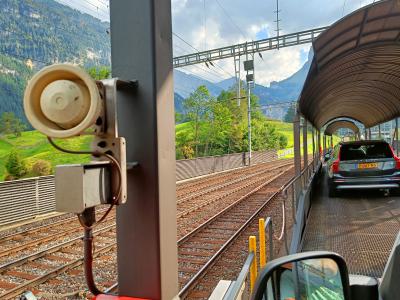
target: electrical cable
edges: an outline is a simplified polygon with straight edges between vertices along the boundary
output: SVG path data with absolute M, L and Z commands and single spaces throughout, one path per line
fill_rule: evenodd
M 82 214 L 78 214 L 78 219 L 81 225 L 86 229 L 91 229 L 95 227 L 103 221 L 108 215 L 111 211 L 115 204 L 117 204 L 122 192 L 122 170 L 120 165 L 118 161 L 112 156 L 106 153 L 98 151 L 79 151 L 71 150 L 63 148 L 55 143 L 51 137 L 47 137 L 50 144 L 56 149 L 62 152 L 70 154 L 87 155 L 91 155 L 95 157 L 105 156 L 110 160 L 117 169 L 118 173 L 118 189 L 117 195 L 112 197 L 112 202 L 110 206 L 107 210 L 98 221 L 94 222 L 89 228 L 83 221 Z
M 218 0 L 215 0 L 215 1 L 219 6 L 224 13 L 231 22 L 241 34 L 245 39 L 247 39 L 246 35 L 244 33 L 241 29 L 233 20 L 229 14 L 221 4 Z
M 187 45 L 193 49 L 198 52 L 200 52 L 200 51 L 184 39 L 180 36 L 177 34 L 173 32 L 174 37 L 175 36 L 182 41 Z M 220 66 L 214 60 L 213 65 L 217 67 L 230 76 L 235 77 L 235 76 L 231 74 Z M 174 45 L 177 47 L 183 50 L 184 50 L 183 48 L 178 45 Z M 191 65 L 194 66 L 198 66 L 196 63 L 195 65 Z
M 345 8 L 346 0 L 344 0 L 343 4 L 342 13 L 342 18 L 344 16 L 344 12 Z
M 89 290 L 92 294 L 96 296 L 100 294 L 103 294 L 103 292 L 99 290 L 94 280 L 93 271 L 93 244 L 94 246 L 93 240 L 93 236 L 92 227 L 87 227 L 89 228 L 84 228 L 84 235 L 83 239 L 84 247 L 84 270 L 86 282 Z
M 95 218 L 95 212 L 94 208 L 85 211 L 89 214 L 92 214 L 93 220 L 93 223 L 89 216 L 89 222 L 92 224 L 86 224 L 87 218 L 84 211 L 82 214 L 78 214 L 78 219 L 81 225 L 84 229 L 84 235 L 83 239 L 84 245 L 84 270 L 86 282 L 89 289 L 92 294 L 96 296 L 104 293 L 98 289 L 94 279 L 93 272 L 93 255 L 94 251 L 93 234 L 93 228 L 99 224 L 105 219 L 112 209 L 116 204 L 121 195 L 122 191 L 122 172 L 121 167 L 119 163 L 115 158 L 108 154 L 103 152 L 97 151 L 79 151 L 71 150 L 63 148 L 55 143 L 51 137 L 47 137 L 48 140 L 53 147 L 59 151 L 71 154 L 89 154 L 95 157 L 104 156 L 106 157 L 117 167 L 119 179 L 118 180 L 118 191 L 117 195 L 112 197 L 113 200 L 110 206 L 100 219 L 96 221 Z

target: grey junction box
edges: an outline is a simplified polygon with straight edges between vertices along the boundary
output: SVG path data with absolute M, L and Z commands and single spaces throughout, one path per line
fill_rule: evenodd
M 101 204 L 105 204 L 111 199 L 110 184 L 110 163 L 98 161 L 85 164 L 61 165 L 56 167 L 55 175 L 56 199 L 56 211 L 60 212 L 81 213 L 87 208 L 96 206 Z

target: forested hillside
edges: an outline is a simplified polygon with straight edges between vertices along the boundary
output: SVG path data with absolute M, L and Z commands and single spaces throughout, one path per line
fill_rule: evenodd
M 104 65 L 110 65 L 110 41 L 108 33 L 109 24 L 101 21 L 89 15 L 62 5 L 52 0 L 0 0 L 0 7 L 0 64 L 0 115 L 4 112 L 13 112 L 19 117 L 23 119 L 22 96 L 26 82 L 35 71 L 46 65 L 58 62 L 72 62 L 83 66 Z

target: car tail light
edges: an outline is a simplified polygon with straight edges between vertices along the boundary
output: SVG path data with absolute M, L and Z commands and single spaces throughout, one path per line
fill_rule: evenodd
M 394 156 L 394 157 L 396 164 L 396 169 L 400 169 L 400 158 L 396 156 Z
M 339 171 L 339 166 L 340 160 L 339 159 L 335 160 L 332 164 L 331 169 L 332 167 L 332 172 L 334 173 L 338 173 Z M 400 161 L 399 162 L 400 164 Z M 397 167 L 397 164 L 396 165 Z
M 395 167 L 396 169 L 400 169 L 400 158 L 396 156 L 394 151 L 393 147 L 389 145 L 390 148 L 394 159 L 395 159 L 395 163 L 396 163 Z

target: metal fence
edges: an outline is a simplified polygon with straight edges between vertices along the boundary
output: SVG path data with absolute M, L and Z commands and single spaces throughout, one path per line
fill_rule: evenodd
M 42 176 L 33 178 L 0 183 L 0 225 L 11 223 L 55 211 L 55 187 L 54 176 Z
M 237 153 L 218 156 L 202 157 L 195 159 L 180 160 L 176 162 L 176 180 L 178 181 L 195 177 L 231 169 L 245 166 L 248 160 L 248 153 L 244 152 L 245 153 Z M 264 151 L 252 152 L 251 164 L 254 164 L 271 161 L 278 158 L 276 150 Z
M 20 221 L 48 213 L 55 212 L 55 183 L 54 176 L 45 176 L 19 180 L 4 182 L 0 182 L 0 225 L 3 225 Z M 245 166 L 248 158 L 248 153 L 236 153 L 227 155 L 211 157 L 204 157 L 188 160 L 179 160 L 176 164 L 176 177 L 177 181 L 190 178 L 239 167 Z M 252 152 L 252 164 L 270 161 L 277 158 L 276 151 L 268 151 Z
M 310 188 L 314 178 L 320 167 L 321 163 L 319 155 L 317 153 L 312 162 L 302 170 L 301 174 L 295 177 L 290 181 L 278 192 L 282 199 L 282 213 L 265 218 L 264 233 L 259 235 L 259 249 L 257 252 L 257 247 L 250 251 L 240 272 L 238 277 L 229 287 L 224 296 L 223 300 L 240 299 L 247 299 L 251 293 L 256 275 L 259 262 L 255 259 L 256 257 L 255 253 L 266 255 L 270 260 L 274 259 L 275 255 L 280 256 L 294 253 L 289 249 L 289 245 L 293 243 L 293 236 L 303 229 L 305 220 L 301 215 L 308 211 L 301 204 L 301 198 Z M 273 227 L 272 219 L 279 223 L 281 229 L 280 236 L 276 237 L 273 232 Z M 265 244 L 261 245 L 261 236 L 264 236 L 263 240 Z M 266 239 L 265 232 L 268 232 L 268 239 Z M 275 253 L 278 249 L 279 253 Z M 274 214 L 273 210 L 271 213 Z

